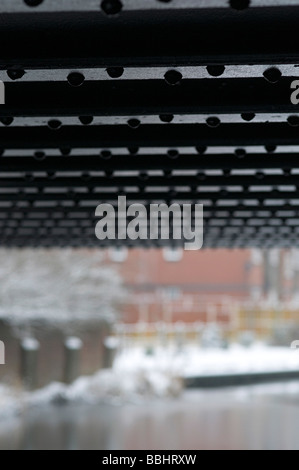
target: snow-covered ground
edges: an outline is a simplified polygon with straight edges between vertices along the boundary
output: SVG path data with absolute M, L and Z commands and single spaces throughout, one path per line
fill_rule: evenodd
M 20 415 L 24 409 L 43 406 L 51 403 L 56 404 L 71 403 L 85 403 L 96 404 L 108 401 L 109 403 L 120 404 L 126 402 L 139 402 L 143 397 L 154 396 L 158 397 L 179 396 L 183 389 L 183 379 L 187 377 L 238 372 L 240 373 L 295 370 L 299 370 L 299 351 L 288 348 L 278 348 L 256 345 L 247 349 L 236 345 L 227 350 L 213 349 L 204 350 L 191 345 L 180 352 L 174 349 L 157 349 L 153 355 L 147 355 L 145 349 L 138 347 L 127 349 L 117 356 L 113 370 L 103 370 L 91 377 L 81 377 L 69 386 L 59 383 L 53 383 L 43 389 L 29 393 L 22 390 L 16 390 L 0 384 L 0 420 L 9 417 Z
M 145 370 L 150 371 L 154 369 L 162 373 L 165 372 L 169 375 L 183 377 L 190 377 L 206 375 L 238 373 L 279 371 L 294 370 L 299 370 L 299 351 L 281 347 L 269 347 L 262 344 L 257 344 L 249 348 L 245 348 L 236 344 L 225 350 L 219 349 L 203 349 L 193 346 L 186 346 L 180 353 L 175 349 L 168 349 L 158 348 L 152 356 L 147 356 L 143 348 L 137 347 L 126 351 L 118 356 L 115 365 L 116 369 L 131 371 L 138 370 Z

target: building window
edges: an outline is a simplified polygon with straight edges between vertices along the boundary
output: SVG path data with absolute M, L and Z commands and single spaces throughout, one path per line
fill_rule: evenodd
M 118 263 L 122 263 L 126 261 L 128 257 L 128 249 L 126 248 L 113 248 L 115 249 L 110 249 L 108 253 L 109 257 L 109 259 L 113 262 Z
M 254 266 L 261 266 L 263 263 L 263 254 L 261 250 L 259 249 L 252 249 L 251 252 L 251 261 Z
M 169 301 L 177 301 L 181 298 L 182 294 L 182 292 L 180 288 L 173 286 L 166 288 L 163 289 L 163 296 L 164 300 Z
M 163 256 L 165 261 L 168 262 L 180 262 L 183 258 L 183 249 L 179 248 L 174 249 L 168 248 L 167 248 L 163 250 Z

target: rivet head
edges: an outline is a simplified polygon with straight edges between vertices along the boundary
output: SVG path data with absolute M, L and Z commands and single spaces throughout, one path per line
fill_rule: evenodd
M 122 2 L 119 0 L 103 0 L 101 4 L 101 8 L 104 13 L 109 16 L 111 16 L 116 15 L 120 13 L 123 7 Z
M 168 84 L 174 86 L 179 85 L 181 82 L 183 77 L 181 73 L 179 71 L 175 70 L 169 70 L 165 75 L 164 77 L 167 83 Z

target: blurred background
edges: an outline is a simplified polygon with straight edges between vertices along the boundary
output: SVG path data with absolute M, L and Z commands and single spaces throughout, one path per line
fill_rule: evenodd
M 213 449 L 298 449 L 299 411 L 299 176 L 298 45 L 299 0 L 0 0 L 0 88 L 1 96 L 0 122 L 0 449 L 198 450 Z M 141 228 L 152 228 L 151 218 L 138 224 L 128 216 L 137 233 L 124 237 L 125 215 L 117 200 L 125 196 L 131 213 L 132 203 L 147 210 L 157 203 L 188 205 L 193 228 L 198 216 L 192 205 L 204 204 L 204 250 L 189 252 L 167 247 L 183 246 L 184 239 L 178 239 L 178 211 L 172 207 L 174 225 L 168 236 L 134 237 Z M 111 203 L 118 218 L 117 231 L 109 216 L 99 240 L 95 235 L 99 214 L 98 204 Z M 162 236 L 170 219 L 159 224 Z M 191 229 L 184 218 L 183 228 Z
M 5 365 L 0 365 L 0 449 L 230 449 L 299 448 L 296 438 L 299 413 L 299 352 L 290 345 L 299 339 L 299 250 L 261 250 L 255 249 L 241 250 L 207 249 L 196 252 L 185 252 L 179 249 L 149 250 L 119 248 L 106 250 L 80 249 L 70 250 L 0 250 L 0 339 L 5 345 Z

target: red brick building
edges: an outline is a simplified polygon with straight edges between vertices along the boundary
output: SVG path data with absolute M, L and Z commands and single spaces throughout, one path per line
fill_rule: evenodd
M 110 251 L 107 256 L 111 263 L 119 263 L 119 269 L 129 293 L 128 303 L 123 313 L 123 319 L 126 323 L 163 321 L 168 322 L 176 322 L 181 321 L 188 322 L 227 321 L 233 310 L 233 305 L 262 294 L 264 282 L 263 259 L 261 252 L 250 250 L 224 250 L 181 251 L 155 250 Z

